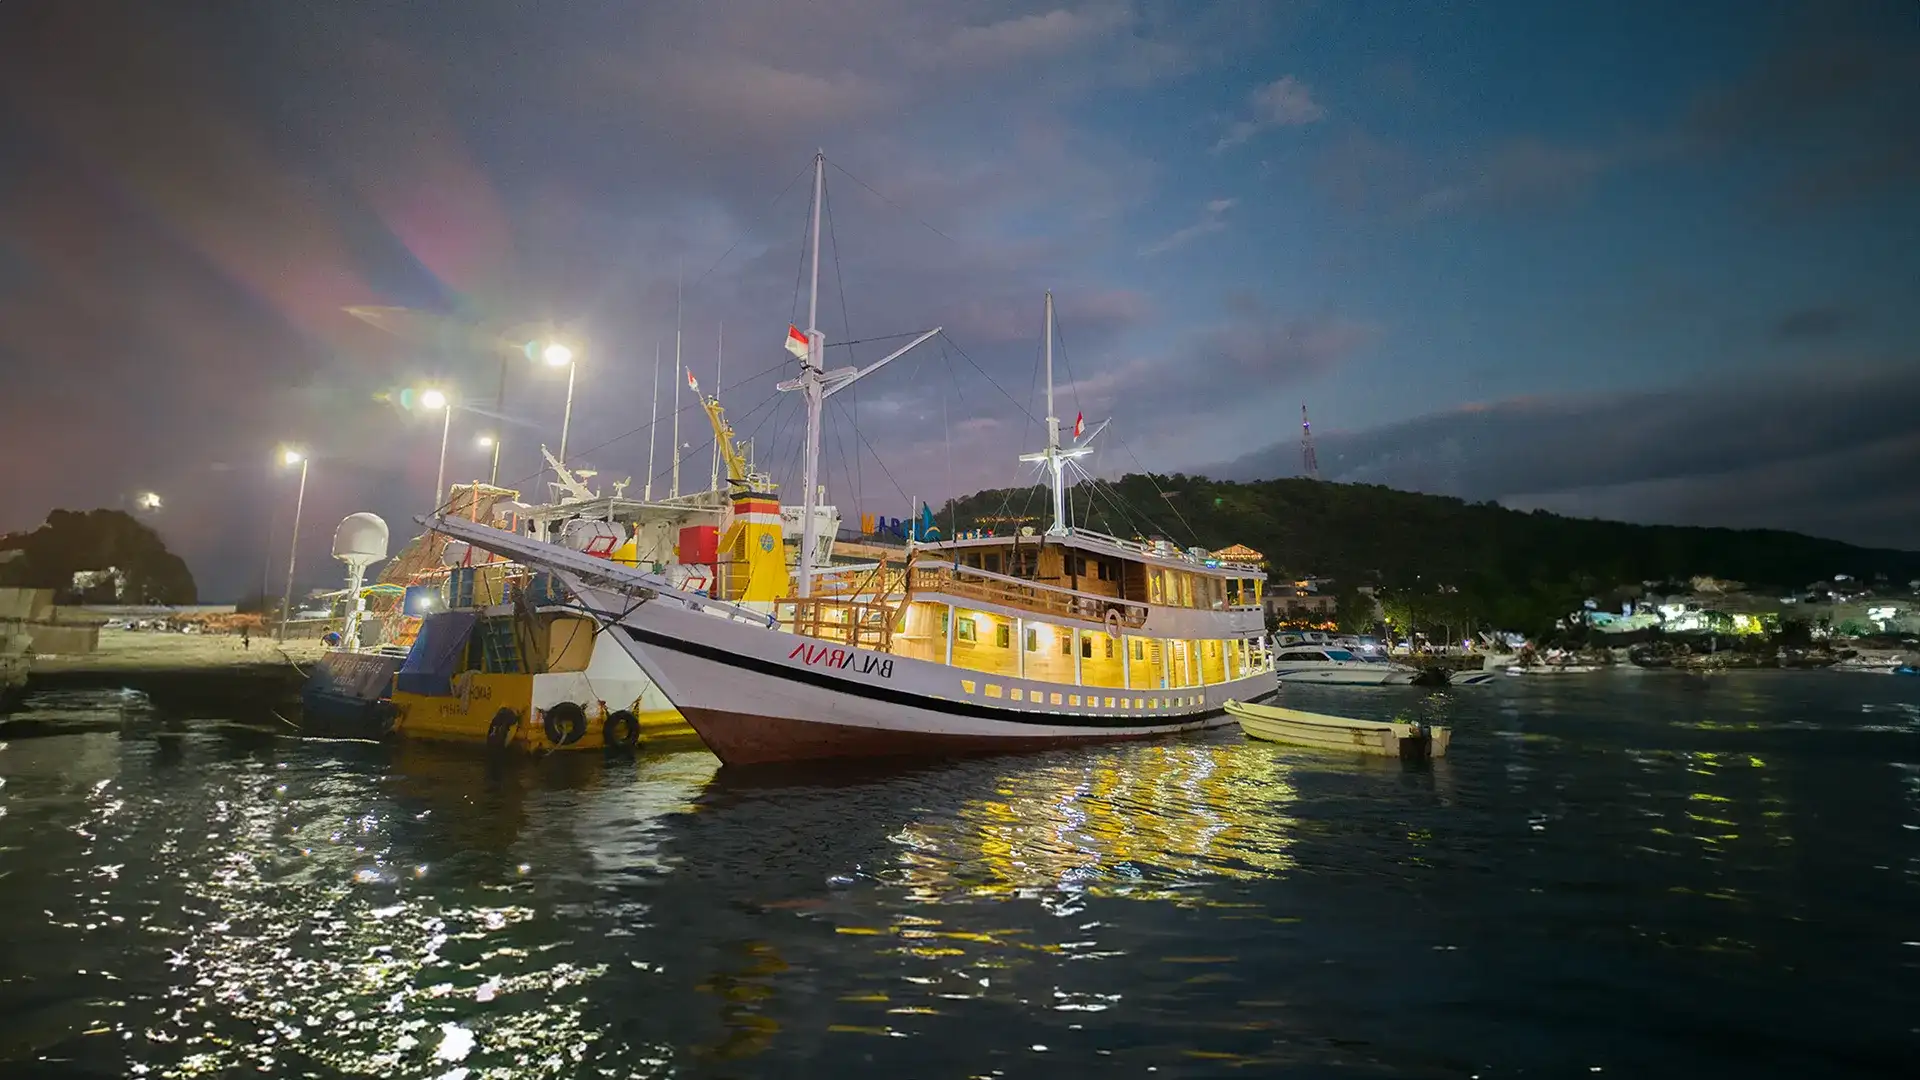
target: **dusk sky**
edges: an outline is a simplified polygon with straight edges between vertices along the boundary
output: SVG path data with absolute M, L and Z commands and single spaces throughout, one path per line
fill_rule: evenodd
M 1869 545 L 1920 548 L 1920 10 L 1911 1 L 1634 3 L 772 2 L 109 3 L 8 0 L 0 6 L 0 530 L 33 527 L 50 509 L 124 505 L 147 489 L 166 499 L 153 522 L 215 600 L 280 580 L 295 488 L 273 449 L 295 441 L 315 456 L 303 527 L 301 585 L 336 584 L 325 541 L 344 513 L 373 509 L 409 536 L 433 485 L 441 423 L 399 410 L 390 392 L 433 382 L 491 411 L 501 353 L 488 342 L 550 320 L 581 345 L 570 458 L 642 486 L 656 344 L 672 388 L 676 275 L 685 277 L 684 360 L 712 388 L 718 327 L 725 324 L 724 401 L 777 479 L 794 475 L 798 401 L 773 399 L 788 319 L 806 320 L 801 270 L 811 152 L 830 159 L 820 325 L 832 343 L 946 326 L 946 335 L 834 400 L 823 465 L 845 516 L 1024 480 L 1017 453 L 1036 448 L 1042 291 L 1054 290 L 1061 320 L 1061 415 L 1115 420 L 1093 468 L 1264 477 L 1297 473 L 1299 406 L 1312 408 L 1323 476 L 1635 521 L 1784 527 Z M 505 432 L 502 480 L 536 495 L 537 441 L 557 445 L 565 376 L 520 359 L 511 369 L 505 422 L 456 412 L 448 479 L 485 478 L 480 430 Z M 702 415 L 686 412 L 684 488 L 705 487 L 710 442 Z M 889 344 L 830 349 L 830 363 L 871 362 Z M 372 326 L 347 306 L 412 308 Z

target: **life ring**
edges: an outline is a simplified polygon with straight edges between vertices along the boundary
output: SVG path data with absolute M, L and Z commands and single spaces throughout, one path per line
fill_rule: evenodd
M 512 731 L 520 724 L 520 718 L 511 708 L 502 707 L 494 714 L 489 723 L 486 740 L 489 748 L 504 749 L 509 741 Z
M 548 741 L 556 745 L 569 745 L 580 740 L 585 734 L 587 722 L 585 711 L 581 705 L 573 702 L 561 702 L 544 711 L 543 726 Z
M 1110 606 L 1106 613 L 1105 620 L 1108 634 L 1117 640 L 1122 636 L 1122 624 L 1119 609 Z
M 637 717 L 630 711 L 623 709 L 608 714 L 603 721 L 602 733 L 604 745 L 610 749 L 618 748 L 633 749 L 639 740 L 639 725 Z

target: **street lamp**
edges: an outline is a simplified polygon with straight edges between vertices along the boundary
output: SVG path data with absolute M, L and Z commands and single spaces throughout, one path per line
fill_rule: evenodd
M 303 453 L 291 448 L 283 448 L 281 455 L 282 466 L 289 467 L 299 464 L 300 472 L 289 557 L 282 611 L 277 640 L 284 643 L 291 610 L 291 595 L 293 590 L 300 522 L 308 473 L 309 461 Z
M 491 464 L 489 486 L 497 486 L 498 469 L 500 450 L 500 441 L 497 436 L 490 434 L 483 434 L 477 438 L 477 444 L 481 449 L 491 449 Z
M 428 388 L 418 396 L 421 407 L 428 410 L 440 409 L 443 413 L 443 431 L 433 498 L 430 505 L 437 511 L 444 496 L 444 473 L 453 407 L 448 395 L 441 390 Z
M 566 461 L 566 454 L 577 367 L 573 350 L 563 343 L 556 341 L 547 343 L 541 353 L 542 360 L 550 367 L 568 367 L 568 382 L 558 456 L 558 460 L 564 465 Z
M 161 509 L 163 503 L 162 498 L 159 494 L 149 491 L 138 495 L 135 501 L 138 508 L 145 511 L 157 511 Z

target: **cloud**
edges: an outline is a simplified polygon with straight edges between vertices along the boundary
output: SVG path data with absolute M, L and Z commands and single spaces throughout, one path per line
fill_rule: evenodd
M 1244 143 L 1260 132 L 1275 127 L 1294 127 L 1312 124 L 1324 118 L 1325 110 L 1313 97 L 1309 88 L 1291 74 L 1257 88 L 1250 96 L 1250 115 L 1232 124 L 1212 149 L 1216 153 Z
M 1314 164 L 1314 176 L 1327 196 L 1349 210 L 1382 212 L 1414 219 L 1494 209 L 1499 211 L 1562 206 L 1581 198 L 1610 174 L 1672 157 L 1681 145 L 1671 138 L 1630 134 L 1584 143 L 1525 136 L 1509 137 L 1478 148 L 1427 151 L 1354 129 L 1322 149 Z
M 1830 339 L 1839 336 L 1847 327 L 1850 315 L 1844 309 L 1830 306 L 1800 308 L 1781 317 L 1772 328 L 1773 340 L 1784 343 L 1792 343 Z
M 1762 158 L 1778 176 L 1776 199 L 1792 207 L 1816 210 L 1920 186 L 1920 85 L 1912 76 L 1920 67 L 1920 49 L 1909 40 L 1848 32 L 1843 19 L 1823 20 L 1758 62 L 1740 77 L 1711 88 L 1694 100 L 1679 121 L 1678 132 L 1699 155 L 1717 159 Z
M 1920 391 L 1920 368 L 1827 373 L 1726 385 L 1691 385 L 1665 391 L 1578 397 L 1515 398 L 1439 412 L 1368 430 L 1347 433 L 1321 425 L 1316 435 L 1322 477 L 1580 514 L 1613 516 L 1626 520 L 1700 524 L 1732 523 L 1793 529 L 1859 543 L 1911 547 L 1920 525 L 1920 505 L 1891 494 L 1906 491 L 1920 462 L 1920 442 L 1912 433 L 1909 404 Z M 1295 475 L 1299 465 L 1298 446 L 1290 439 L 1208 471 L 1231 478 Z
M 1277 395 L 1289 393 L 1301 383 L 1327 374 L 1377 342 L 1384 332 L 1378 324 L 1329 313 L 1285 314 L 1254 295 L 1236 294 L 1225 298 L 1222 317 L 1196 327 L 1162 351 L 1123 351 L 1099 369 L 1061 388 L 1084 402 L 1091 416 L 1113 410 L 1140 439 L 1155 439 L 1172 432 L 1185 444 L 1180 460 L 1191 461 L 1196 447 L 1208 445 L 1213 433 L 1236 430 L 1238 420 L 1259 416 L 1272 408 Z M 1204 425 L 1207 436 L 1196 436 L 1196 424 Z
M 1238 203 L 1236 199 L 1220 198 L 1207 202 L 1198 221 L 1173 232 L 1141 249 L 1140 254 L 1144 257 L 1158 255 L 1183 245 L 1201 236 L 1224 230 L 1226 212 Z
M 302 585 L 330 577 L 325 528 L 350 510 L 380 512 L 403 536 L 435 478 L 439 433 L 380 402 L 379 394 L 434 379 L 491 405 L 501 374 L 496 339 L 553 321 L 585 339 L 568 453 L 613 478 L 645 469 L 654 342 L 673 355 L 675 279 L 685 280 L 684 359 L 707 382 L 723 320 L 728 413 L 759 429 L 761 459 L 778 473 L 794 465 L 793 403 L 773 390 L 779 328 L 805 312 L 806 159 L 819 145 L 830 151 L 819 321 L 835 343 L 942 325 L 968 356 L 937 342 L 835 401 L 861 424 L 843 436 L 865 499 L 900 501 L 862 444 L 884 448 L 900 482 L 946 485 L 945 466 L 913 482 L 912 462 L 944 460 L 943 425 L 1026 423 L 989 379 L 1028 408 L 1045 288 L 1055 289 L 1071 360 L 1095 371 L 1128 332 L 1164 316 L 1120 271 L 1160 169 L 1141 153 L 1077 119 L 1086 92 L 1162 78 L 1246 49 L 1239 4 L 1001 3 L 952 11 L 899 0 L 853 0 L 798 9 L 775 0 L 709 5 L 576 5 L 554 14 L 504 0 L 471 0 L 457 35 L 431 13 L 266 5 L 235 14 L 127 12 L 109 21 L 0 5 L 0 155 L 19 162 L 0 212 L 1 457 L 23 461 L 62 445 L 66 468 L 8 477 L 0 528 L 31 527 L 53 506 L 107 505 L 145 488 L 168 497 L 163 532 L 217 599 L 256 587 L 264 534 L 290 492 L 267 463 L 277 440 L 299 440 L 315 452 L 300 558 Z M 536 426 L 507 425 L 501 478 L 539 496 L 537 444 L 556 441 L 566 379 L 509 357 L 505 414 Z M 455 417 L 448 475 L 467 480 L 484 466 L 464 412 Z M 1014 463 L 969 452 L 953 483 L 1007 482 Z M 378 328 L 343 313 L 348 304 L 431 311 Z M 890 344 L 834 345 L 835 362 L 876 360 Z M 682 437 L 704 445 L 706 427 L 696 411 L 682 418 Z M 74 444 L 76 426 L 114 434 Z
M 1134 15 L 1121 4 L 1100 4 L 1077 9 L 1064 8 L 1014 16 L 984 24 L 955 27 L 931 58 L 937 62 L 969 68 L 1002 67 L 1053 56 L 1106 39 L 1132 25 Z

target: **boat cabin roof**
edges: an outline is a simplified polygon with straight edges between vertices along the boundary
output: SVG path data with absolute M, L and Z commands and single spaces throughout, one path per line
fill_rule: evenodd
M 1130 541 L 1088 530 L 1071 529 L 1064 533 L 1004 536 L 991 536 L 921 543 L 914 545 L 918 551 L 962 551 L 971 549 L 1050 545 L 1110 556 L 1126 560 L 1226 578 L 1266 578 L 1266 571 L 1260 565 L 1227 562 L 1211 557 L 1184 552 L 1170 544 L 1151 545 L 1137 541 Z

